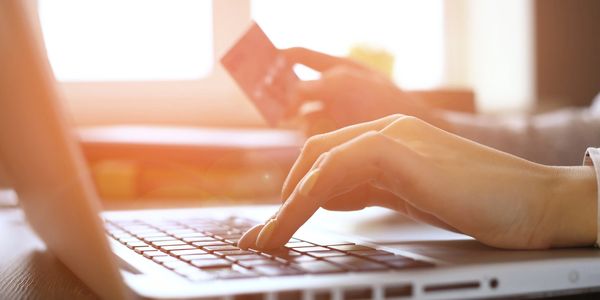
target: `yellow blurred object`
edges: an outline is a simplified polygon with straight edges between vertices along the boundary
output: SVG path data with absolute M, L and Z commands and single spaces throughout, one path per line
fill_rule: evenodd
M 136 184 L 139 171 L 139 167 L 135 162 L 128 160 L 107 160 L 93 163 L 91 167 L 92 174 L 95 180 L 98 192 L 102 197 L 116 199 L 132 199 L 136 197 L 137 191 L 137 184 Z
M 389 52 L 384 49 L 382 49 L 362 44 L 359 44 L 352 47 L 349 52 L 349 57 L 372 68 L 381 72 L 391 78 L 393 74 L 394 56 Z
M 228 129 L 151 126 L 102 126 L 79 129 L 82 148 L 92 171 L 99 195 L 104 199 L 112 200 L 182 198 L 207 199 L 228 199 L 277 197 L 287 174 L 298 154 L 304 138 L 296 131 L 278 130 Z

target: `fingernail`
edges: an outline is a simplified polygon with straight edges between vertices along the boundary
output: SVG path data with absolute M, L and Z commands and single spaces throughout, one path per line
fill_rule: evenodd
M 266 224 L 260 232 L 257 238 L 256 242 L 256 246 L 260 249 L 265 249 L 267 244 L 269 241 L 271 237 L 276 224 L 276 219 L 270 219 Z
M 305 178 L 301 184 L 299 188 L 299 191 L 300 195 L 307 197 L 310 193 L 314 186 L 317 180 L 320 171 L 319 169 L 315 169 L 310 172 L 309 173 Z

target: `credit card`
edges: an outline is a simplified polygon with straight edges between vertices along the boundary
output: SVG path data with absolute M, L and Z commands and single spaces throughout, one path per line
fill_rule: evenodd
M 255 105 L 270 126 L 275 127 L 284 119 L 288 104 L 288 91 L 292 84 L 299 80 L 293 70 L 293 65 L 288 62 L 280 50 L 276 48 L 259 26 L 254 21 L 248 30 L 220 60 L 222 64 L 245 94 Z

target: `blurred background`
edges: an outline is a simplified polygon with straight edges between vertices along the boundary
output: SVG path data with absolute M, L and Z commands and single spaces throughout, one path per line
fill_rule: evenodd
M 87 154 L 95 164 L 95 178 L 100 181 L 101 192 L 108 198 L 130 197 L 141 194 L 147 196 L 232 196 L 220 194 L 224 186 L 221 180 L 212 182 L 213 188 L 197 185 L 209 173 L 222 179 L 237 178 L 227 184 L 237 186 L 244 181 L 241 195 L 262 196 L 277 192 L 302 140 L 293 136 L 275 143 L 277 149 L 285 149 L 281 162 L 252 154 L 252 165 L 264 166 L 259 172 L 236 177 L 214 171 L 222 165 L 235 165 L 232 170 L 239 172 L 239 152 L 248 157 L 248 149 L 190 167 L 189 160 L 171 161 L 167 172 L 158 158 L 149 158 L 159 170 L 140 184 L 139 162 L 132 159 L 148 148 L 136 148 L 128 152 L 119 152 L 110 147 L 100 149 L 103 137 L 96 127 L 127 124 L 148 125 L 190 126 L 194 128 L 261 128 L 267 125 L 217 61 L 244 31 L 252 19 L 256 20 L 279 48 L 302 46 L 332 54 L 360 56 L 364 51 L 383 55 L 387 64 L 387 72 L 400 87 L 409 90 L 461 90 L 473 92 L 476 112 L 484 114 L 508 114 L 537 112 L 565 106 L 584 106 L 589 104 L 600 88 L 600 1 L 594 0 L 388 0 L 217 0 L 38 0 L 41 25 L 51 64 L 66 98 L 66 105 L 76 125 L 81 128 L 94 127 L 94 135 L 82 134 L 88 143 Z M 171 186 L 157 188 L 156 181 L 171 181 Z M 158 157 L 177 157 L 179 152 L 171 152 Z M 261 147 L 251 147 L 257 153 L 265 153 Z M 268 186 L 264 191 L 256 192 L 256 186 Z M 270 162 L 273 168 L 266 168 L 261 160 Z M 233 149 L 212 145 L 209 149 Z M 198 157 L 198 152 L 182 157 Z M 249 145 L 234 146 L 236 151 Z M 202 141 L 202 136 L 196 136 L 195 141 Z
M 587 105 L 600 85 L 600 0 L 507 0 L 503 1 L 483 0 L 353 0 L 305 1 L 283 0 L 102 0 L 39 0 L 42 25 L 52 65 L 66 92 L 68 103 L 77 124 L 148 123 L 205 125 L 213 126 L 264 125 L 262 119 L 217 63 L 218 59 L 244 30 L 252 17 L 259 23 L 278 47 L 304 46 L 336 55 L 346 55 L 355 44 L 366 44 L 389 51 L 394 57 L 394 80 L 405 89 L 421 89 L 447 87 L 469 88 L 475 91 L 478 111 L 486 113 L 520 112 L 534 109 L 536 105 Z

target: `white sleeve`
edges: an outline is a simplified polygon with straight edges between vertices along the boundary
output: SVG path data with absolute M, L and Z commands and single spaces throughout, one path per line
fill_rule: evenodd
M 455 133 L 464 137 L 503 151 L 513 154 L 538 163 L 550 165 L 578 165 L 581 160 L 581 154 L 589 147 L 600 147 L 600 93 L 596 98 L 592 107 L 583 109 L 564 109 L 549 113 L 528 116 L 499 117 L 470 115 L 455 113 L 446 113 L 445 118 L 451 125 Z
M 587 149 L 583 164 L 589 166 L 593 166 L 595 170 L 598 190 L 597 201 L 598 205 L 597 212 L 597 235 L 595 245 L 596 247 L 600 247 L 600 148 L 591 148 L 591 147 Z

